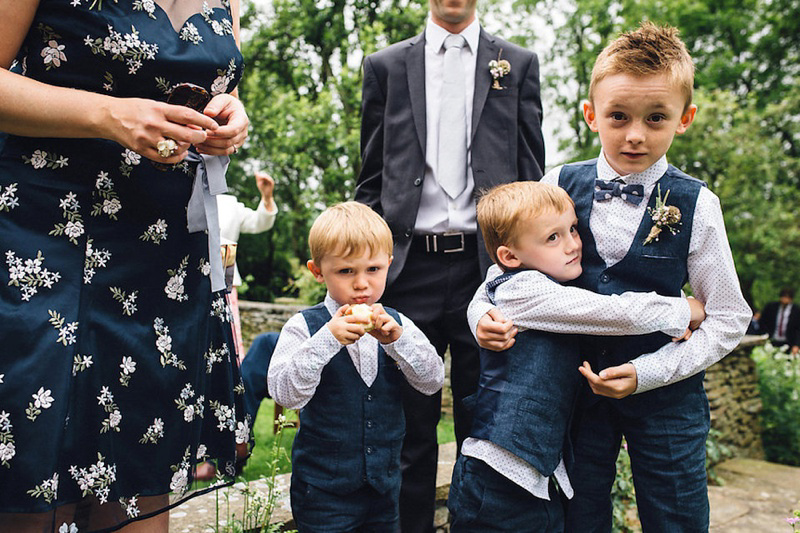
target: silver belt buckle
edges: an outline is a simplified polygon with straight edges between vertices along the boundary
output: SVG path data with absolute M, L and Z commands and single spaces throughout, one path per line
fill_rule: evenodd
M 464 251 L 465 247 L 465 240 L 463 232 L 447 232 L 443 233 L 443 237 L 454 236 L 460 236 L 460 247 L 446 250 L 443 250 L 444 253 L 451 253 L 460 252 Z

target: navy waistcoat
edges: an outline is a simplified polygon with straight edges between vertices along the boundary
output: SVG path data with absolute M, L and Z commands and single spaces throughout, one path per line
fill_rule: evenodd
M 300 426 L 292 448 L 292 474 L 307 483 L 330 492 L 349 493 L 368 483 L 381 494 L 400 483 L 400 453 L 405 430 L 405 421 L 401 396 L 401 386 L 405 378 L 396 363 L 379 347 L 377 376 L 371 387 L 366 385 L 354 365 L 346 348 L 342 348 L 323 369 L 320 382 L 313 397 L 299 413 Z M 312 336 L 330 320 L 331 316 L 322 303 L 302 312 Z M 384 309 L 400 323 L 397 312 L 389 308 Z
M 498 353 L 482 349 L 480 356 L 481 371 L 478 392 L 466 402 L 473 405 L 473 424 L 470 436 L 492 442 L 524 460 L 544 476 L 551 476 L 564 452 L 565 462 L 570 467 L 572 459 L 567 437 L 569 424 L 581 379 L 578 369 L 580 362 L 578 337 L 526 329 L 517 334 L 515 344 L 509 349 Z M 496 278 L 498 282 L 507 281 L 514 273 L 506 273 Z M 493 291 L 489 291 L 489 299 L 494 302 Z
M 559 178 L 559 185 L 569 193 L 574 202 L 579 224 L 579 233 L 583 243 L 582 274 L 576 281 L 577 285 L 600 294 L 619 294 L 627 291 L 642 292 L 654 291 L 662 296 L 680 296 L 682 288 L 688 278 L 687 264 L 693 219 L 697 197 L 704 183 L 687 175 L 671 165 L 659 180 L 651 195 L 648 206 L 654 209 L 659 189 L 663 198 L 669 190 L 667 204 L 678 207 L 682 215 L 678 234 L 672 235 L 666 228 L 660 233 L 659 240 L 643 245 L 654 223 L 648 210 L 641 220 L 631 246 L 624 258 L 609 268 L 597 252 L 595 240 L 589 228 L 589 222 L 594 199 L 594 185 L 597 177 L 596 160 L 564 165 Z M 672 340 L 665 334 L 659 332 L 646 335 L 619 337 L 591 337 L 583 354 L 596 373 L 607 367 L 626 363 L 640 355 L 656 351 Z M 683 381 L 614 401 L 614 405 L 623 413 L 632 416 L 641 416 L 671 404 L 691 390 L 702 389 L 704 371 Z M 599 399 L 586 388 L 584 400 L 590 403 Z

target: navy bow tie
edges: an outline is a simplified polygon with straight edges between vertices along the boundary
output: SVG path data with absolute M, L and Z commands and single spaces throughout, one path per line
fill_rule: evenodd
M 620 197 L 624 200 L 634 205 L 639 205 L 643 199 L 644 187 L 640 184 L 632 184 L 626 185 L 622 183 L 613 181 L 608 181 L 597 179 L 595 183 L 595 188 L 594 199 L 597 201 L 604 201 L 609 200 L 614 196 Z

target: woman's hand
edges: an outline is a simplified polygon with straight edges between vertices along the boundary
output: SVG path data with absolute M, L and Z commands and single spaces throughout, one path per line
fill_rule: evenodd
M 231 94 L 221 94 L 212 98 L 204 111 L 205 116 L 213 118 L 219 124 L 219 128 L 210 133 L 205 141 L 195 145 L 199 153 L 210 155 L 229 155 L 235 153 L 244 142 L 246 138 L 249 125 L 249 119 L 241 101 Z
M 183 160 L 190 145 L 200 145 L 206 141 L 210 132 L 217 130 L 220 126 L 215 120 L 188 107 L 139 98 L 112 98 L 108 106 L 108 119 L 101 127 L 108 131 L 106 138 L 111 139 L 151 160 L 162 163 L 173 164 Z M 177 146 L 169 157 L 163 157 L 158 150 L 159 142 L 170 139 L 174 140 Z

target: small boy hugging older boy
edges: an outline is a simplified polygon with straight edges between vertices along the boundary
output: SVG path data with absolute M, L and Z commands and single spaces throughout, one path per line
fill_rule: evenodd
M 341 532 L 356 531 L 391 532 L 399 530 L 400 453 L 406 426 L 400 392 L 403 379 L 425 395 L 435 394 L 442 386 L 445 374 L 442 360 L 423 333 L 406 317 L 377 303 L 383 293 L 393 246 L 390 229 L 380 216 L 362 203 L 346 202 L 329 207 L 315 221 L 309 233 L 310 260 L 307 267 L 327 289 L 325 301 L 292 317 L 283 327 L 268 370 L 268 390 L 275 401 L 286 408 L 299 409 L 300 426 L 292 450 L 291 507 L 299 532 Z M 349 313 L 351 307 L 362 303 L 371 307 L 371 318 Z
M 598 133 L 603 148 L 597 160 L 565 165 L 548 173 L 541 181 L 562 186 L 574 201 L 583 248 L 583 272 L 575 284 L 600 294 L 654 291 L 661 295 L 678 296 L 687 280 L 695 296 L 705 303 L 707 318 L 687 342 L 671 343 L 668 336 L 659 333 L 626 337 L 594 337 L 580 348 L 586 361 L 580 370 L 590 386 L 583 388 L 573 422 L 572 445 L 575 461 L 569 475 L 575 494 L 567 509 L 566 531 L 611 531 L 612 507 L 610 496 L 622 436 L 626 439 L 632 467 L 639 516 L 644 532 L 700 532 L 710 528 L 705 465 L 705 443 L 710 426 L 709 407 L 703 387 L 704 370 L 736 347 L 750 322 L 751 312 L 742 295 L 725 230 L 719 199 L 700 182 L 667 163 L 666 155 L 675 135 L 685 132 L 692 122 L 697 108 L 692 103 L 694 72 L 692 60 L 676 29 L 644 22 L 638 30 L 621 35 L 604 49 L 594 65 L 584 117 L 591 130 Z M 485 306 L 470 318 L 481 346 L 491 349 L 504 349 L 515 331 L 498 308 L 484 314 Z
M 696 328 L 705 316 L 702 303 L 692 299 L 659 296 L 653 292 L 603 295 L 561 284 L 575 279 L 581 274 L 582 245 L 573 203 L 566 192 L 557 186 L 533 182 L 517 182 L 493 188 L 478 202 L 477 215 L 487 249 L 495 264 L 489 270 L 485 286 L 478 290 L 521 330 L 511 348 L 500 353 L 481 351 L 481 374 L 478 392 L 469 400 L 473 407 L 473 428 L 464 443 L 453 476 L 449 500 L 452 532 L 524 531 L 559 532 L 564 530 L 564 509 L 551 479 L 555 479 L 566 498 L 573 495 L 567 471 L 572 463 L 567 432 L 581 380 L 579 336 L 569 334 L 636 335 L 661 331 L 671 336 L 685 336 L 688 327 Z M 483 305 L 482 299 L 475 297 L 468 313 L 474 315 L 474 307 Z

